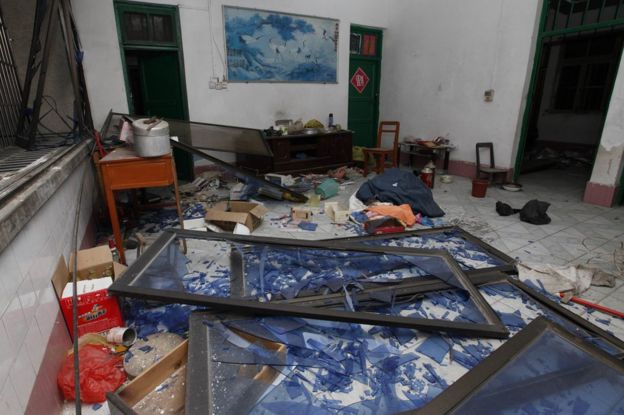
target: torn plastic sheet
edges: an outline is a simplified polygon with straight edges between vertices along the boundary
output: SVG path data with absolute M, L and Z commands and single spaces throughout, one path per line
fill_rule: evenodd
M 506 330 L 496 315 L 452 258 L 442 251 L 371 247 L 358 246 L 354 249 L 327 249 L 322 242 L 316 242 L 176 230 L 166 230 L 109 290 L 121 294 L 157 300 L 234 310 L 287 315 L 312 318 L 423 329 L 478 336 L 505 337 Z M 459 294 L 450 299 L 444 293 L 434 301 L 447 305 L 444 313 L 430 313 L 418 307 L 423 296 L 417 289 L 402 286 L 403 282 L 416 281 L 424 277 L 435 277 L 452 285 L 461 287 Z M 177 243 L 182 237 L 186 242 L 188 254 L 182 254 Z M 367 298 L 368 287 L 373 288 L 378 294 Z M 378 295 L 385 290 L 389 295 Z M 416 307 L 405 307 L 413 302 Z

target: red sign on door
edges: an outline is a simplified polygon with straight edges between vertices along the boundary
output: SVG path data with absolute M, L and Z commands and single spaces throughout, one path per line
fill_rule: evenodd
M 350 82 L 356 90 L 361 94 L 369 82 L 369 78 L 365 72 L 363 71 L 361 67 L 358 67 L 358 68 L 353 75 Z

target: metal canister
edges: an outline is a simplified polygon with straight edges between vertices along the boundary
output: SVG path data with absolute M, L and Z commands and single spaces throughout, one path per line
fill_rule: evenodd
M 169 126 L 166 121 L 155 119 L 139 119 L 133 122 L 134 140 L 134 147 L 137 154 L 142 157 L 156 157 L 168 154 L 171 150 L 170 143 Z
M 427 187 L 432 188 L 433 188 L 433 179 L 434 173 L 433 169 L 432 169 L 428 167 L 424 167 L 421 171 L 420 173 L 420 177 L 423 182 Z

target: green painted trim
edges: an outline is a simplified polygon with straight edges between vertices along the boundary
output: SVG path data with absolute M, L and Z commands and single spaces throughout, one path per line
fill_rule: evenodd
M 182 91 L 182 97 L 183 111 L 185 120 L 189 120 L 189 114 L 188 101 L 185 70 L 183 46 L 181 30 L 181 26 L 179 14 L 179 7 L 175 6 L 176 39 L 178 47 L 178 55 L 180 75 L 180 79 Z
M 124 45 L 122 39 L 123 38 L 122 33 L 120 14 L 121 14 L 118 8 L 118 4 L 123 4 L 122 2 L 114 1 L 114 12 L 116 24 L 118 38 L 118 42 L 122 66 L 122 70 L 126 92 L 126 97 L 128 108 L 128 113 L 133 115 L 134 111 L 133 103 L 130 97 L 130 89 L 128 77 L 127 72 L 127 68 L 125 56 L 125 50 Z
M 555 30 L 547 32 L 540 34 L 540 40 L 542 40 L 549 37 L 558 36 L 569 34 L 575 34 L 583 32 L 588 31 L 603 29 L 608 29 L 616 27 L 624 24 L 624 18 L 620 19 L 616 19 L 605 22 L 583 25 L 578 26 L 570 28 Z
M 120 0 L 114 0 L 115 16 L 125 86 L 126 88 L 126 97 L 130 114 L 134 112 L 133 104 L 130 95 L 131 92 L 127 72 L 127 68 L 125 56 L 125 52 L 133 50 L 156 51 L 168 51 L 177 52 L 179 64 L 180 78 L 182 93 L 182 99 L 184 119 L 189 120 L 189 114 L 188 101 L 184 60 L 179 9 L 178 5 L 165 5 L 137 2 L 131 2 Z M 125 11 L 160 14 L 167 14 L 172 16 L 175 27 L 175 43 L 151 42 L 125 42 L 123 38 L 123 33 L 121 23 L 121 15 Z
M 537 78 L 543 46 L 545 39 L 550 37 L 581 33 L 590 31 L 613 28 L 624 24 L 624 19 L 615 19 L 605 22 L 583 25 L 571 28 L 557 30 L 545 31 L 546 22 L 548 14 L 548 9 L 550 0 L 543 0 L 534 59 L 526 102 L 523 117 L 515 164 L 514 163 L 513 180 L 517 181 L 523 161 L 529 124 L 530 115 L 534 96 Z M 610 101 L 613 88 L 612 87 L 607 104 L 607 112 Z M 552 27 L 555 27 L 556 18 L 558 13 L 555 13 Z M 604 129 L 604 121 L 602 127 Z
M 383 31 L 379 29 L 370 28 L 354 25 L 350 25 L 350 33 L 367 34 L 375 33 L 378 37 L 377 48 L 377 55 L 373 57 L 369 56 L 364 56 L 357 54 L 349 54 L 349 63 L 348 67 L 350 68 L 352 62 L 357 62 L 358 60 L 371 62 L 375 62 L 378 66 L 377 80 L 375 83 L 375 91 L 376 103 L 374 111 L 374 125 L 375 127 L 373 135 L 376 137 L 377 126 L 379 125 L 380 90 L 381 76 L 381 65 L 383 45 Z M 347 125 L 349 125 L 349 121 L 347 118 Z M 348 102 L 351 100 L 348 96 Z M 348 84 L 347 89 L 350 88 Z
M 363 26 L 353 25 L 353 23 L 350 27 L 350 36 L 352 33 L 363 34 L 376 34 L 378 37 L 377 50 L 375 56 L 363 56 L 359 54 L 351 54 L 350 52 L 350 57 L 355 57 L 359 59 L 370 60 L 376 60 L 380 61 L 382 58 L 383 31 L 380 29 L 370 28 Z
M 514 167 L 513 176 L 514 183 L 518 179 L 523 160 L 528 130 L 529 119 L 533 101 L 537 77 L 539 67 L 541 59 L 543 44 L 540 34 L 542 33 L 545 26 L 548 13 L 549 0 L 543 0 L 539 26 L 537 43 L 535 50 L 533 65 L 529 84 L 528 93 L 525 106 L 516 159 Z

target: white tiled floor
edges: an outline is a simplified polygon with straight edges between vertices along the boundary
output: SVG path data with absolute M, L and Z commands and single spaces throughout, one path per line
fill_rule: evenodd
M 434 191 L 434 198 L 446 213 L 445 222 L 458 225 L 491 244 L 502 251 L 523 262 L 560 265 L 575 264 L 586 264 L 617 275 L 616 288 L 592 287 L 580 297 L 620 310 L 624 311 L 624 274 L 619 270 L 624 270 L 624 207 L 606 208 L 583 203 L 582 198 L 585 182 L 581 177 L 554 174 L 550 170 L 521 176 L 523 190 L 519 192 L 508 192 L 493 185 L 489 187 L 485 198 L 475 198 L 471 196 L 471 180 L 455 176 L 451 184 L 442 184 L 438 178 Z M 312 220 L 320 225 L 315 232 L 297 231 L 279 228 L 272 219 L 288 214 L 290 206 L 279 202 L 269 202 L 270 213 L 265 218 L 263 225 L 255 231 L 253 235 L 259 235 L 305 239 L 323 239 L 351 235 L 346 229 L 331 224 L 325 215 L 315 215 Z M 552 220 L 548 225 L 534 225 L 520 221 L 518 214 L 503 218 L 497 214 L 495 208 L 496 201 L 501 201 L 519 209 L 530 199 L 537 199 L 551 203 L 548 213 Z M 339 195 L 332 199 L 348 205 L 348 197 L 355 192 L 363 180 L 357 180 L 353 185 L 343 186 Z

